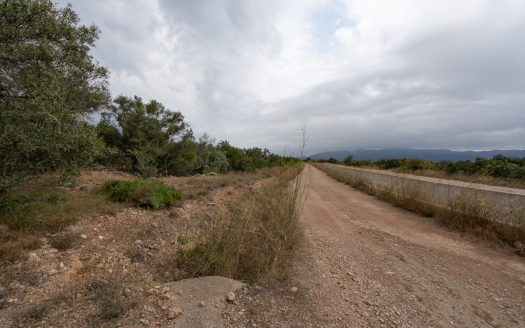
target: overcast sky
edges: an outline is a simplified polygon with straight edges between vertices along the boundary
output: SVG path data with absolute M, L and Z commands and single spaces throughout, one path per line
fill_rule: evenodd
M 301 127 L 306 126 L 308 137 L 306 153 L 342 149 L 399 147 L 470 149 L 525 148 L 525 0 L 358 0 L 338 1 L 316 0 L 80 0 L 71 2 L 85 24 L 96 24 L 103 32 L 92 55 L 111 71 L 110 84 L 113 96 L 121 94 L 159 100 L 169 108 L 183 113 L 197 136 L 205 132 L 217 139 L 228 139 L 235 145 L 244 147 L 259 146 L 281 153 L 286 147 L 297 153 L 301 143 Z

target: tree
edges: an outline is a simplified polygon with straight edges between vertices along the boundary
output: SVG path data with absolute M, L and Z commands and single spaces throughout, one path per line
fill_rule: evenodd
M 172 144 L 178 142 L 187 146 L 189 142 L 193 142 L 193 136 L 187 128 L 183 115 L 179 112 L 167 110 L 160 102 L 153 100 L 145 104 L 139 96 L 131 97 L 118 96 L 107 110 L 102 113 L 102 119 L 97 126 L 97 131 L 108 146 L 119 151 L 131 161 L 132 170 L 137 171 L 146 177 L 157 174 L 158 159 L 161 155 L 165 157 L 163 164 L 165 170 L 174 171 L 173 165 L 166 165 L 166 158 L 173 158 L 175 149 L 184 149 L 188 147 L 178 148 Z M 179 142 L 176 138 L 182 138 Z
M 344 164 L 348 165 L 352 165 L 353 161 L 353 157 L 352 154 L 349 154 L 344 160 Z
M 98 37 L 98 29 L 94 26 L 79 25 L 79 18 L 69 5 L 60 9 L 50 0 L 0 0 L 0 132 L 0 150 L 1 180 L 6 181 L 23 175 L 34 174 L 52 170 L 68 171 L 90 164 L 101 145 L 92 127 L 84 122 L 82 115 L 93 111 L 106 103 L 109 97 L 107 86 L 107 70 L 94 62 L 89 51 Z
M 249 159 L 244 150 L 233 146 L 227 141 L 222 141 L 218 143 L 218 148 L 225 154 L 229 164 L 229 169 L 236 171 L 246 171 L 253 170 L 253 167 L 251 167 Z
M 219 149 L 214 145 L 214 140 L 211 140 L 205 133 L 199 140 L 197 147 L 197 160 L 195 164 L 194 172 L 202 174 L 212 172 L 218 173 L 222 173 L 227 172 L 228 168 L 228 161 L 225 154 Z
M 172 175 L 183 176 L 190 175 L 193 173 L 197 160 L 197 147 L 192 133 L 190 129 L 178 142 L 171 142 L 164 147 L 158 157 L 159 165 L 163 174 L 168 175 Z

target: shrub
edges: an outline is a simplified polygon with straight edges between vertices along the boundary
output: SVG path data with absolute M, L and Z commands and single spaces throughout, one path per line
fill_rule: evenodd
M 115 180 L 105 183 L 103 189 L 110 197 L 114 202 L 129 202 L 137 206 L 148 207 L 155 209 L 165 207 L 169 207 L 175 205 L 182 195 L 180 191 L 174 187 L 167 185 L 160 181 L 151 179 L 139 179 L 137 180 Z
M 0 79 L 0 164 L 2 168 L 0 179 L 8 181 L 48 171 L 68 172 L 89 165 L 102 145 L 92 126 L 86 123 L 82 114 L 90 112 L 105 105 L 109 95 L 107 88 L 107 70 L 96 63 L 88 52 L 94 45 L 100 31 L 94 26 L 84 26 L 79 24 L 79 18 L 70 5 L 62 8 L 51 1 L 17 0 L 15 1 L 2 1 L 0 20 L 1 59 L 2 73 Z
M 351 154 L 347 156 L 344 160 L 344 164 L 347 165 L 352 165 L 353 161 L 353 157 Z
M 123 286 L 117 281 L 113 279 L 100 279 L 102 280 L 91 281 L 86 287 L 87 291 L 90 295 L 97 305 L 97 309 L 88 320 L 92 326 L 100 326 L 100 323 L 117 319 L 127 313 L 130 309 L 134 308 L 137 304 L 136 300 L 133 297 L 129 298 L 125 298 L 119 297 Z
M 79 235 L 75 233 L 69 232 L 65 232 L 67 233 L 60 233 L 49 238 L 49 241 L 52 247 L 59 250 L 66 250 L 71 248 L 78 244 L 79 240 Z

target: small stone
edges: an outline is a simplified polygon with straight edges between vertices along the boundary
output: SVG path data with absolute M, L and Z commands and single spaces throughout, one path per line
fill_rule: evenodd
M 36 253 L 32 252 L 30 253 L 29 254 L 29 260 L 31 261 L 35 261 L 35 262 L 40 260 L 40 259 Z
M 144 325 L 148 325 L 149 323 L 147 319 L 143 318 L 142 318 L 138 321 Z
M 85 234 L 81 234 L 80 237 L 83 239 L 87 239 L 87 236 Z
M 235 300 L 236 296 L 234 292 L 232 291 L 230 291 L 226 296 L 226 300 L 229 302 L 233 302 Z
M 126 287 L 123 291 L 123 293 L 126 297 L 127 296 L 131 295 L 132 292 L 131 289 L 127 288 Z
M 168 319 L 171 320 L 177 318 L 182 312 L 179 308 L 175 307 L 172 307 L 168 312 Z
M 97 237 L 101 240 L 105 239 L 104 238 L 102 235 L 100 235 Z
M 295 287 L 293 287 L 289 290 L 293 293 L 297 293 L 298 292 L 298 288 L 294 286 Z
M 200 307 L 204 307 L 205 304 L 202 300 L 199 304 Z
M 65 267 L 64 263 L 61 262 L 59 265 L 61 269 L 64 269 Z

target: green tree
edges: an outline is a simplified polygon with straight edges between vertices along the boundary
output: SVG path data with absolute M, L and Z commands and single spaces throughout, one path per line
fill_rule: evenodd
M 102 113 L 102 119 L 97 126 L 97 131 L 108 146 L 119 151 L 130 160 L 133 169 L 145 176 L 156 175 L 159 156 L 174 158 L 173 152 L 177 147 L 171 144 L 180 143 L 187 145 L 192 138 L 191 132 L 187 130 L 187 126 L 181 113 L 166 109 L 160 102 L 153 100 L 147 103 L 137 96 L 132 98 L 119 96 L 107 110 Z M 174 141 L 181 136 L 184 137 L 178 142 Z M 169 170 L 174 169 L 171 165 Z
M 163 174 L 168 175 L 175 175 L 180 176 L 191 175 L 194 171 L 197 160 L 197 146 L 194 140 L 191 130 L 187 131 L 179 141 L 171 142 L 164 147 L 158 157 L 158 163 Z
M 227 141 L 222 141 L 218 143 L 218 148 L 225 154 L 229 164 L 229 169 L 236 171 L 248 171 L 254 169 L 251 165 L 250 161 L 244 150 L 233 146 Z
M 225 154 L 219 149 L 214 145 L 214 141 L 211 140 L 206 134 L 200 138 L 197 147 L 197 160 L 195 164 L 194 173 L 208 173 L 210 172 L 221 173 L 227 172 L 228 168 L 228 161 Z
M 349 154 L 344 160 L 344 164 L 348 165 L 352 165 L 353 161 L 353 157 L 352 154 Z
M 109 96 L 107 88 L 107 70 L 95 63 L 89 53 L 98 37 L 98 29 L 94 26 L 79 25 L 79 18 L 69 5 L 60 9 L 52 1 L 42 0 L 0 0 L 0 132 L 0 170 L 1 178 L 4 182 L 23 175 L 34 174 L 52 170 L 68 171 L 90 164 L 101 145 L 92 127 L 84 122 L 82 115 L 93 111 L 106 103 Z

